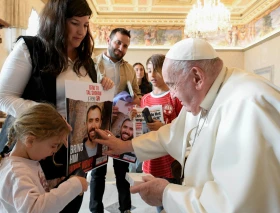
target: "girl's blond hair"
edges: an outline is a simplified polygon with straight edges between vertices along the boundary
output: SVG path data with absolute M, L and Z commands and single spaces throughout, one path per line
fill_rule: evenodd
M 64 119 L 56 110 L 52 105 L 44 103 L 40 103 L 33 106 L 26 110 L 16 119 L 12 125 L 9 130 L 8 136 L 8 140 L 0 156 L 0 160 L 5 154 L 9 152 L 10 148 L 16 141 L 24 139 L 28 135 L 34 135 L 37 139 L 42 140 L 48 138 L 65 134 L 69 134 L 70 130 L 68 125 Z

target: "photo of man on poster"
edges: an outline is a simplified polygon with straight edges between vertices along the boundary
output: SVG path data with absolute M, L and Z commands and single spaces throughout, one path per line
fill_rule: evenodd
M 124 120 L 121 126 L 120 133 L 119 137 L 124 141 L 131 140 L 133 137 L 133 125 L 132 121 L 128 118 Z
M 81 161 L 93 156 L 102 154 L 102 147 L 96 145 L 98 145 L 98 144 L 93 142 L 93 141 L 97 136 L 95 130 L 97 128 L 101 128 L 102 122 L 102 113 L 101 108 L 97 105 L 94 105 L 90 106 L 87 112 L 86 117 L 87 137 L 86 136 L 83 140 L 83 151 L 79 153 L 79 161 Z
M 118 133 L 116 137 L 119 138 L 120 138 L 124 141 L 127 141 L 132 139 L 133 137 L 133 123 L 129 118 L 125 118 L 122 122 L 119 133 Z M 135 154 L 130 152 L 131 153 L 126 153 L 119 155 L 113 155 L 112 157 L 128 162 L 130 162 L 135 163 L 136 159 L 136 158 Z

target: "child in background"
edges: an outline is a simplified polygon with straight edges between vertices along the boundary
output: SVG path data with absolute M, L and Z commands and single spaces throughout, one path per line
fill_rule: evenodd
M 46 181 L 45 176 L 40 165 L 39 161 L 56 153 L 63 143 L 66 143 L 66 139 L 71 129 L 62 116 L 57 112 L 55 108 L 48 104 L 37 104 L 25 111 L 16 119 L 9 132 L 8 141 L 0 157 L 0 213 L 25 213 L 29 212 L 44 213 L 58 213 L 71 201 L 79 194 L 87 190 L 88 185 L 86 179 L 82 177 L 73 176 L 59 185 L 58 188 L 51 189 L 50 184 Z M 13 149 L 9 154 L 6 153 L 13 142 L 15 145 Z M 54 186 L 61 181 L 57 179 L 50 183 Z
M 141 102 L 141 108 L 148 107 L 155 105 L 162 105 L 163 111 L 164 120 L 165 124 L 161 123 L 160 121 L 156 120 L 152 123 L 147 123 L 148 128 L 152 131 L 156 131 L 162 126 L 166 124 L 171 123 L 171 121 L 177 117 L 182 107 L 180 101 L 176 98 L 174 99 L 172 98 L 168 87 L 165 83 L 162 76 L 162 68 L 165 56 L 161 54 L 154 54 L 148 59 L 146 64 L 148 75 L 149 80 L 153 86 L 153 92 L 149 93 L 142 97 Z M 172 172 L 171 165 L 174 160 L 170 155 L 167 155 L 156 159 L 145 161 L 143 163 L 143 172 L 151 174 L 155 177 L 163 178 L 167 180 L 171 183 L 179 184 L 181 182 L 173 177 Z M 130 114 L 132 118 L 135 117 L 137 113 L 135 109 L 133 109 Z M 163 206 L 157 207 L 158 212 L 162 212 Z

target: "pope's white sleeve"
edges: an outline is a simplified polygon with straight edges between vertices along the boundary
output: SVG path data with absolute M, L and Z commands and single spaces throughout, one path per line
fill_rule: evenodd
M 33 105 L 37 103 L 30 100 L 26 100 L 21 97 L 28 82 L 30 78 L 32 71 L 32 65 L 30 55 L 26 45 L 23 39 L 21 39 L 15 44 L 13 51 L 9 55 L 6 60 L 2 68 L 0 75 L 0 110 L 5 112 L 17 118 L 22 111 Z
M 169 124 L 162 126 L 158 131 L 152 131 L 132 139 L 132 145 L 135 153 L 138 159 L 141 161 L 157 158 L 168 154 L 165 148 L 164 144 L 169 142 L 169 137 Z

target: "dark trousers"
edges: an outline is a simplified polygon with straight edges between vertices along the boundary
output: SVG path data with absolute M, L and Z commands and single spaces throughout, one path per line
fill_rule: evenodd
M 91 175 L 92 176 L 90 184 L 90 202 L 89 207 L 91 212 L 94 213 L 103 213 L 104 211 L 104 207 L 102 201 L 103 196 L 105 188 L 105 178 L 107 171 L 107 165 L 105 165 L 101 167 L 94 170 L 92 170 Z M 128 172 L 129 163 L 128 163 L 118 160 L 113 159 L 114 173 L 115 171 L 116 180 L 116 184 L 118 192 L 118 196 L 119 204 L 120 205 L 119 210 L 122 212 L 126 210 L 130 210 L 131 208 L 131 203 L 130 186 L 128 182 L 127 182 L 125 178 L 126 172 Z

